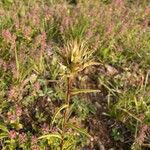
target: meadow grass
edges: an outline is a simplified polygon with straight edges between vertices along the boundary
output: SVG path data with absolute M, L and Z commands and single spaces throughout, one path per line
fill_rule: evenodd
M 97 108 L 96 104 L 107 102 L 106 106 L 107 121 L 112 120 L 117 124 L 122 123 L 130 132 L 131 137 L 125 141 L 125 135 L 117 131 L 119 126 L 112 124 L 111 129 L 112 133 L 108 135 L 114 144 L 108 145 L 102 141 L 102 144 L 109 149 L 117 149 L 116 143 L 123 145 L 128 145 L 126 149 L 140 150 L 150 147 L 150 131 L 149 127 L 150 123 L 150 43 L 150 4 L 148 0 L 139 0 L 135 1 L 131 0 L 59 0 L 1 0 L 0 3 L 0 149 L 5 150 L 15 150 L 19 149 L 26 150 L 45 150 L 49 149 L 56 150 L 74 150 L 81 149 L 88 145 L 93 150 L 97 144 L 95 139 L 100 138 L 94 136 L 93 132 L 86 123 L 91 116 L 97 116 L 96 112 L 103 108 Z M 90 97 L 96 97 L 96 103 L 91 100 Z M 104 96 L 100 99 L 98 93 Z M 123 129 L 120 126 L 119 130 Z M 103 116 L 103 114 L 98 115 Z

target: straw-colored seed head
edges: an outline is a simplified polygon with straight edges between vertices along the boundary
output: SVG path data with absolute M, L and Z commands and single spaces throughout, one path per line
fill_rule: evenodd
M 93 57 L 93 53 L 94 51 L 88 49 L 87 43 L 84 41 L 79 41 L 76 40 L 72 41 L 68 41 L 64 47 L 62 52 L 61 53 L 59 52 L 60 55 L 63 61 L 62 62 L 63 65 L 68 69 L 70 74 L 74 74 L 81 71 L 87 67 L 93 65 L 98 64 L 93 61 L 94 60 Z

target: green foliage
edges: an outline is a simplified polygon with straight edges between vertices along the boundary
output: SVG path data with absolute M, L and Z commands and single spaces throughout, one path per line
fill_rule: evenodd
M 73 90 L 72 91 L 72 95 L 74 95 L 84 93 L 90 93 L 95 92 L 93 93 L 100 92 L 100 90 L 88 89 L 75 89 Z
M 117 128 L 113 128 L 112 131 L 111 135 L 114 139 L 115 141 L 119 141 L 124 142 L 124 140 L 123 136 L 120 132 L 120 130 L 119 132 Z
M 81 117 L 81 120 L 86 120 L 91 112 L 92 115 L 93 114 L 95 114 L 96 110 L 94 106 L 95 105 L 93 105 L 90 103 L 83 101 L 77 100 L 75 99 L 71 107 L 71 112 L 76 114 L 80 119 Z
M 52 125 L 54 123 L 57 116 L 59 115 L 60 111 L 62 111 L 62 110 L 67 108 L 68 106 L 69 105 L 64 105 L 60 107 L 54 115 L 52 122 Z
M 0 3 L 0 149 L 6 149 L 11 150 L 20 149 L 24 150 L 37 149 L 70 150 L 81 149 L 86 145 L 94 145 L 98 145 L 90 141 L 92 131 L 87 127 L 85 123 L 91 115 L 97 115 L 96 111 L 103 112 L 103 104 L 106 99 L 108 102 L 108 111 L 103 113 L 108 115 L 110 119 L 115 118 L 116 125 L 119 121 L 130 130 L 132 139 L 128 145 L 136 150 L 141 149 L 149 144 L 148 137 L 148 128 L 150 125 L 150 112 L 149 83 L 150 53 L 149 10 L 150 4 L 148 0 L 139 1 L 127 0 L 93 0 L 32 0 L 1 0 Z M 125 138 L 119 127 L 114 125 L 110 133 L 114 140 L 122 143 L 126 143 Z M 146 136 L 143 141 L 139 140 L 142 134 Z M 96 109 L 96 102 L 100 108 Z M 81 82 L 80 75 L 84 76 Z M 99 91 L 103 95 L 99 97 Z M 84 128 L 88 128 L 90 133 Z M 104 118 L 99 116 L 96 118 Z
M 78 132 L 83 134 L 89 137 L 91 137 L 85 130 L 78 127 L 74 125 L 69 123 L 69 124 L 66 125 L 66 126 L 75 130 Z

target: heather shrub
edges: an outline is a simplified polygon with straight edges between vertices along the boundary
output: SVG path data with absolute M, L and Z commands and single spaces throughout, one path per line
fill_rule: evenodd
M 99 131 L 93 131 L 96 124 L 94 118 L 98 123 L 104 118 L 111 130 L 108 135 L 113 142 L 113 146 L 109 145 L 102 141 L 103 145 L 109 148 L 117 147 L 118 143 L 137 150 L 149 146 L 149 92 L 150 46 L 149 42 L 150 36 L 150 19 L 149 21 L 150 5 L 148 0 L 139 1 L 119 0 L 97 0 L 93 1 L 87 0 L 36 0 L 32 1 L 28 0 L 2 0 L 0 3 L 0 149 L 6 149 L 10 150 L 21 149 L 25 150 L 30 149 L 36 150 L 40 149 L 45 150 L 47 149 L 62 150 L 84 149 L 86 146 L 95 149 L 100 147 L 98 141 L 104 140 L 95 134 Z M 120 133 L 121 128 L 118 124 L 122 123 L 130 132 L 131 138 L 125 141 L 125 135 Z M 92 127 L 90 120 L 93 119 L 94 123 Z M 107 112 L 103 112 L 105 107 Z

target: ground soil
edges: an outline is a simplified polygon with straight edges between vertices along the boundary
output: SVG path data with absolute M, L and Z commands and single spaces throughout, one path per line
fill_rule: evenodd
M 89 131 L 92 136 L 93 134 L 93 141 L 92 141 L 90 146 L 82 150 L 128 150 L 131 148 L 129 148 L 132 142 L 133 137 L 131 137 L 131 133 L 130 132 L 126 127 L 125 125 L 118 121 L 114 118 L 110 117 L 107 115 L 105 115 L 109 113 L 107 100 L 106 98 L 108 93 L 107 92 L 105 88 L 101 87 L 101 92 L 95 95 L 88 95 L 88 99 L 95 105 L 96 109 L 97 109 L 96 114 L 90 116 L 85 124 L 86 128 L 88 126 Z M 94 71 L 89 72 L 88 77 L 93 77 L 88 79 L 88 82 L 87 86 L 88 88 L 97 89 L 99 88 L 96 78 L 94 80 L 93 76 L 102 73 L 106 72 L 105 71 L 103 67 L 100 71 L 96 69 L 96 71 L 92 72 Z M 117 127 L 121 132 L 124 137 L 124 142 L 119 141 L 115 141 L 111 135 L 111 132 L 114 127 Z

